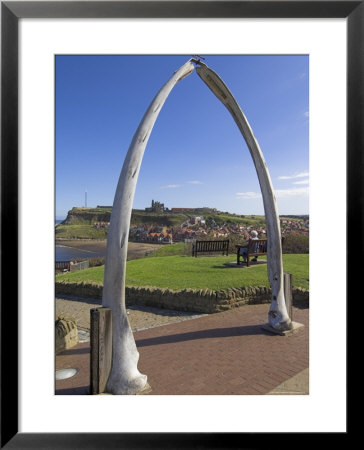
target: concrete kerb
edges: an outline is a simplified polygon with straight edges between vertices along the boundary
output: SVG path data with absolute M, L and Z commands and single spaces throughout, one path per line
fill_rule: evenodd
M 267 395 L 309 395 L 309 369 L 308 367 L 294 376 L 288 379 L 266 394 Z

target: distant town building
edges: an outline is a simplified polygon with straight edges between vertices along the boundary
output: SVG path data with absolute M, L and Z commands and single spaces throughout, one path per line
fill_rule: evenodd
M 164 203 L 161 203 L 157 201 L 152 200 L 151 207 L 145 209 L 146 212 L 154 212 L 161 213 L 167 211 L 167 210 L 164 205 Z
M 206 221 L 205 220 L 202 216 L 193 216 L 192 218 L 191 216 L 190 223 L 193 225 L 199 224 L 200 225 L 205 225 Z
M 108 228 L 110 224 L 110 222 L 95 222 L 93 226 L 93 227 L 98 229 L 101 228 Z

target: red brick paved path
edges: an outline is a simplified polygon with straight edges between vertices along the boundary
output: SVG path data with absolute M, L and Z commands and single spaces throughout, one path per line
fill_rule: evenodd
M 269 304 L 247 306 L 221 313 L 205 316 L 200 318 L 140 331 L 134 334 L 140 355 L 138 367 L 141 373 L 146 374 L 152 390 L 149 395 L 179 395 L 183 394 L 194 395 L 200 394 L 219 395 L 251 395 L 265 394 L 283 382 L 309 366 L 308 327 L 309 309 L 293 309 L 293 320 L 306 325 L 295 334 L 287 336 L 274 335 L 261 329 L 261 325 L 266 324 Z M 57 394 L 87 393 L 86 388 L 89 382 L 87 345 L 75 347 L 72 363 L 84 367 L 76 377 L 56 383 Z M 66 366 L 70 361 L 69 357 L 58 357 L 57 368 Z

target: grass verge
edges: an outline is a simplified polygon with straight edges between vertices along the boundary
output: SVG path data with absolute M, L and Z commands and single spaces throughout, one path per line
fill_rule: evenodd
M 223 263 L 235 261 L 232 256 L 206 257 L 193 258 L 186 256 L 167 256 L 163 257 L 143 258 L 127 262 L 126 286 L 152 286 L 174 290 L 187 289 L 206 289 L 216 290 L 247 286 L 269 286 L 266 265 L 253 265 L 249 268 L 238 268 L 226 266 Z M 309 255 L 288 254 L 283 256 L 284 271 L 292 274 L 293 286 L 309 290 Z M 56 281 L 75 282 L 90 282 L 103 284 L 104 266 L 100 266 L 71 273 L 56 275 Z

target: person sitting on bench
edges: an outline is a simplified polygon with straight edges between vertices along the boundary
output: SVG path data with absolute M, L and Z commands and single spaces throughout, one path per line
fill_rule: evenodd
M 243 258 L 243 261 L 246 262 L 247 258 L 247 247 L 242 247 L 240 250 L 240 254 Z M 250 234 L 251 236 L 251 240 L 258 240 L 258 234 L 256 230 L 252 230 Z M 251 260 L 254 262 L 258 261 L 257 260 L 257 256 L 256 256 Z M 257 245 L 255 244 L 254 244 L 255 246 Z

